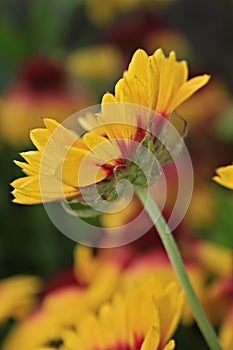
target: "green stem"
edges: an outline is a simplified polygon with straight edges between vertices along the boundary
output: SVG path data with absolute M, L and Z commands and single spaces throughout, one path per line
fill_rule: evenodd
M 193 289 L 187 274 L 179 251 L 176 243 L 159 209 L 146 188 L 140 187 L 139 186 L 135 188 L 137 194 L 154 224 L 158 232 L 163 243 L 172 265 L 175 271 L 180 284 L 184 292 L 188 302 L 192 310 L 193 315 L 208 345 L 211 350 L 221 350 L 218 340 L 214 331 Z

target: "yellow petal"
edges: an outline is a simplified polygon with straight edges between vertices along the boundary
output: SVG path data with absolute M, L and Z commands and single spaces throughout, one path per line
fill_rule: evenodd
M 156 111 L 168 117 L 171 112 L 192 95 L 192 94 L 208 82 L 209 76 L 206 75 L 194 78 L 188 81 L 188 69 L 186 61 L 176 61 L 176 56 L 174 52 L 170 52 L 169 57 L 165 57 L 162 50 L 158 48 L 153 55 L 148 57 L 144 50 L 137 50 L 133 56 L 130 64 L 128 70 L 123 74 L 123 78 L 118 81 L 115 87 L 115 96 L 109 93 L 105 94 L 102 101 L 104 105 L 107 102 L 126 102 L 144 106 Z
M 169 342 L 164 348 L 163 346 L 163 350 L 171 350 L 175 349 L 175 341 L 174 340 L 172 340 L 170 341 Z
M 115 97 L 114 98 L 113 94 L 109 93 L 105 93 L 103 96 L 102 101 L 103 105 L 105 103 L 111 103 L 116 102 Z
M 49 130 L 41 128 L 36 129 L 32 130 L 31 129 L 30 136 L 31 140 L 35 146 L 36 146 L 39 151 L 43 150 L 47 143 L 50 136 L 51 136 L 51 132 Z
M 177 94 L 175 94 L 166 110 L 166 113 L 169 114 L 180 105 L 190 97 L 198 90 L 205 85 L 206 85 L 210 78 L 210 76 L 205 74 L 205 75 L 195 77 L 189 80 L 182 85 L 178 91 Z
M 213 180 L 219 184 L 226 187 L 230 189 L 233 189 L 233 165 L 228 165 L 230 166 L 221 167 L 216 170 L 217 176 L 213 177 Z
M 184 84 L 187 79 L 188 73 L 187 63 L 185 61 L 177 62 L 176 60 L 176 56 L 174 52 L 170 52 L 168 59 L 164 57 L 163 53 L 159 50 L 158 52 L 156 51 L 154 55 L 154 64 L 157 65 L 159 73 L 159 94 L 158 101 L 156 107 L 156 111 L 166 115 L 170 114 L 169 109 L 170 102 L 177 93 L 178 89 Z
M 175 282 L 171 282 L 166 288 L 162 294 L 158 297 L 156 297 L 156 304 L 160 311 L 160 329 L 161 327 L 160 333 L 162 345 L 166 343 L 172 335 L 176 329 L 180 320 L 183 308 L 184 298 L 183 294 L 180 290 L 179 286 Z M 163 310 L 167 310 L 167 312 L 163 312 Z
M 33 176 L 29 176 L 17 179 L 10 184 L 16 189 L 12 192 L 15 198 L 13 202 L 17 203 L 26 204 L 35 204 L 43 202 L 49 202 L 58 200 L 64 198 L 68 198 L 73 197 L 78 195 L 78 191 L 72 187 L 61 183 L 53 177 L 53 179 L 46 177 L 40 177 L 35 175 Z M 43 193 L 40 192 L 43 191 Z
M 116 143 L 109 141 L 107 138 L 100 136 L 90 132 L 84 135 L 84 141 L 94 155 L 94 157 L 104 164 L 112 160 L 119 158 L 121 154 L 118 147 L 117 147 Z
M 159 333 L 158 329 L 155 328 L 157 327 L 152 327 L 150 331 L 148 332 L 144 341 L 142 345 L 140 350 L 153 350 L 157 349 L 157 348 L 159 344 Z
M 87 156 L 80 159 L 71 158 L 64 161 L 62 168 L 62 181 L 70 186 L 78 187 L 82 187 L 91 185 L 99 182 L 107 177 L 108 173 L 104 169 L 100 167 L 96 160 L 92 158 Z
M 135 77 L 136 74 L 137 76 L 140 80 L 143 80 L 145 77 L 147 73 L 147 67 L 149 60 L 147 53 L 143 50 L 142 49 L 138 49 L 134 54 L 131 61 L 129 65 L 128 71 L 128 75 L 134 77 Z

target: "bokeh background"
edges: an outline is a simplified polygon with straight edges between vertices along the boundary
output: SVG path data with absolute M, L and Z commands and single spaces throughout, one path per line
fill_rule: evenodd
M 0 0 L 0 152 L 1 160 L 0 183 L 0 220 L 1 224 L 0 245 L 0 278 L 20 274 L 40 275 L 45 281 L 72 264 L 72 256 L 75 243 L 58 232 L 48 218 L 42 205 L 26 206 L 12 204 L 10 182 L 21 175 L 20 171 L 13 163 L 13 159 L 20 159 L 19 153 L 32 148 L 28 132 L 33 128 L 42 126 L 42 117 L 51 117 L 60 122 L 73 113 L 89 106 L 99 103 L 104 92 L 113 90 L 115 82 L 120 78 L 136 48 L 142 48 L 151 54 L 161 46 L 165 53 L 175 49 L 178 59 L 188 59 L 191 76 L 208 72 L 212 77 L 210 83 L 180 108 L 179 112 L 189 122 L 189 134 L 186 141 L 192 158 L 195 176 L 195 184 L 192 202 L 182 225 L 177 230 L 181 235 L 185 232 L 193 237 L 203 237 L 224 247 L 233 247 L 233 193 L 211 181 L 216 167 L 232 163 L 233 139 L 233 20 L 233 2 L 229 0 L 195 0 L 169 0 L 159 1 L 125 0 L 127 1 L 109 0 L 103 2 L 99 0 L 17 0 Z M 1 338 L 5 333 L 8 325 L 1 328 Z M 185 349 L 185 340 L 180 340 L 181 348 Z M 201 342 L 196 349 L 206 348 Z M 185 335 L 189 339 L 191 331 Z

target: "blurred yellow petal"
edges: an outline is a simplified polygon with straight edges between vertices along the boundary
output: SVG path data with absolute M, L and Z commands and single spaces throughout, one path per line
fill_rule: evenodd
M 9 317 L 21 318 L 25 317 L 31 310 L 34 305 L 36 294 L 40 292 L 41 288 L 41 283 L 39 279 L 32 276 L 28 276 L 21 275 L 5 278 L 0 281 L 0 323 L 5 322 Z

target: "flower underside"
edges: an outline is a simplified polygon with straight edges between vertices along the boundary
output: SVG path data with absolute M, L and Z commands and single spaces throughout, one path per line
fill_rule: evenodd
M 21 154 L 26 162 L 15 162 L 26 173 L 26 177 L 15 180 L 12 184 L 13 188 L 14 202 L 24 204 L 58 201 L 65 199 L 77 202 L 81 200 L 81 192 L 90 191 L 97 186 L 97 191 L 101 200 L 112 201 L 116 198 L 116 183 L 122 180 L 126 180 L 134 185 L 149 186 L 160 176 L 160 165 L 170 160 L 180 150 L 185 129 L 181 133 L 180 139 L 170 135 L 170 123 L 166 126 L 164 122 L 168 120 L 172 121 L 172 112 L 195 92 L 207 83 L 209 79 L 209 75 L 202 75 L 188 80 L 188 67 L 185 61 L 178 62 L 173 51 L 166 58 L 160 48 L 152 56 L 148 56 L 143 50 L 136 50 L 128 69 L 116 85 L 114 94 L 108 93 L 104 94 L 99 113 L 95 115 L 88 113 L 78 120 L 87 132 L 82 137 L 78 137 L 75 133 L 52 120 L 44 119 L 46 129 L 36 129 L 31 132 L 30 136 L 38 151 L 25 152 Z

